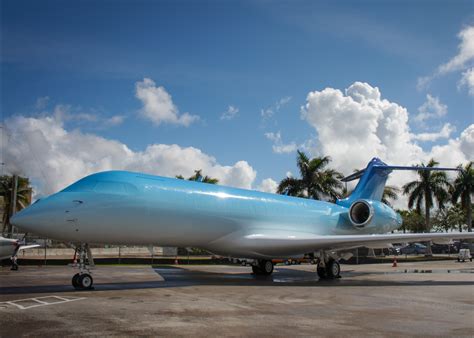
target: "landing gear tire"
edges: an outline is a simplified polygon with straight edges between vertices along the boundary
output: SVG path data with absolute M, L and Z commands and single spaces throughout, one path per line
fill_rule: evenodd
M 93 281 L 93 280 L 92 276 L 86 273 L 81 275 L 80 275 L 77 280 L 77 282 L 79 286 L 80 289 L 92 289 Z
M 317 269 L 317 273 L 320 279 L 326 279 L 327 277 L 327 272 L 325 267 L 321 266 L 318 265 Z
M 79 280 L 80 274 L 78 273 L 76 274 L 72 277 L 72 284 L 74 288 L 79 289 L 80 287 L 79 283 L 78 282 L 78 278 Z
M 260 268 L 260 269 L 264 275 L 269 275 L 273 272 L 274 266 L 272 261 L 270 260 L 266 260 L 259 262 Z
M 18 264 L 12 264 L 11 269 L 9 270 L 16 271 L 18 270 Z
M 272 274 L 274 267 L 273 262 L 270 260 L 259 260 L 258 263 L 258 265 L 253 265 L 252 268 L 253 273 L 257 275 L 268 275 Z
M 334 260 L 330 260 L 326 265 L 326 271 L 327 277 L 332 278 L 340 278 L 340 266 L 338 262 Z

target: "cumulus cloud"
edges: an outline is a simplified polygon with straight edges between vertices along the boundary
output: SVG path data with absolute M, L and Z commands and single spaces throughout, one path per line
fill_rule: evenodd
M 473 67 L 464 72 L 463 73 L 461 79 L 458 84 L 458 88 L 467 87 L 469 95 L 474 96 L 474 67 Z
M 427 155 L 436 159 L 444 165 L 454 166 L 460 163 L 465 163 L 474 159 L 474 124 L 470 124 L 460 135 L 460 136 L 454 139 L 450 139 L 447 144 L 439 145 L 434 146 L 431 150 Z
M 432 139 L 445 137 L 452 132 L 452 126 L 448 124 L 441 130 L 440 135 L 434 135 L 415 136 L 411 134 L 408 122 L 408 111 L 400 105 L 382 98 L 379 88 L 370 86 L 368 83 L 356 82 L 343 92 L 333 88 L 327 88 L 321 91 L 313 91 L 308 94 L 306 104 L 302 108 L 302 118 L 308 122 L 317 131 L 317 145 L 312 151 L 314 155 L 330 155 L 333 160 L 332 164 L 337 170 L 349 174 L 353 169 L 365 167 L 369 160 L 375 156 L 379 157 L 390 164 L 405 165 L 413 165 L 422 161 L 427 162 L 432 156 L 445 166 L 456 166 L 473 158 L 474 136 L 474 124 L 462 132 L 459 138 L 449 140 L 447 144 L 435 146 L 431 149 L 425 151 L 417 144 L 415 139 Z M 404 173 L 394 172 L 390 179 L 391 184 L 400 186 L 412 178 L 413 173 Z
M 438 73 L 443 74 L 463 69 L 471 62 L 474 60 L 474 26 L 467 26 L 459 32 L 458 37 L 461 41 L 458 47 L 458 54 L 451 58 L 447 63 L 443 64 L 438 67 Z
M 418 109 L 418 114 L 414 116 L 414 121 L 421 123 L 429 119 L 436 118 L 444 117 L 447 113 L 447 107 L 445 104 L 441 103 L 438 97 L 434 97 L 427 93 L 426 100 Z
M 272 149 L 274 153 L 282 154 L 285 153 L 290 153 L 296 151 L 298 147 L 296 143 L 292 142 L 287 144 L 283 143 L 280 132 L 274 133 L 272 132 L 268 132 L 264 134 L 266 138 L 272 141 L 273 142 Z
M 222 113 L 222 114 L 220 117 L 221 120 L 231 120 L 235 118 L 238 114 L 239 110 L 238 108 L 232 105 L 229 105 L 226 111 Z
M 271 178 L 267 178 L 263 180 L 262 181 L 257 187 L 257 190 L 259 190 L 263 192 L 272 193 L 276 193 L 277 187 L 278 187 L 278 183 L 272 179 Z
M 141 101 L 143 106 L 140 111 L 143 116 L 151 121 L 157 126 L 163 123 L 167 123 L 185 126 L 187 126 L 199 120 L 199 116 L 186 113 L 180 113 L 176 105 L 173 103 L 171 95 L 167 92 L 165 88 L 161 86 L 157 87 L 154 81 L 148 78 L 144 78 L 143 81 L 136 82 L 136 91 L 135 96 Z
M 464 70 L 472 66 L 474 59 L 474 26 L 466 26 L 458 33 L 458 37 L 460 41 L 458 48 L 458 53 L 447 62 L 440 65 L 432 75 L 421 77 L 418 80 L 417 86 L 419 90 L 426 88 L 433 79 L 440 76 L 457 71 Z
M 232 165 L 220 165 L 215 158 L 194 147 L 181 147 L 175 144 L 153 144 L 140 151 L 133 151 L 121 142 L 104 138 L 96 135 L 84 133 L 77 129 L 70 131 L 66 130 L 62 121 L 52 116 L 36 117 L 38 118 L 18 116 L 6 120 L 8 142 L 2 142 L 2 149 L 7 172 L 21 174 L 30 177 L 35 185 L 35 190 L 38 196 L 53 193 L 88 174 L 106 170 L 128 170 L 173 177 L 178 174 L 191 177 L 195 169 L 201 169 L 209 176 L 218 178 L 221 184 L 250 189 L 256 177 L 256 171 L 245 161 L 239 161 Z
M 455 127 L 450 124 L 451 123 L 446 123 L 439 132 L 427 133 L 421 133 L 413 135 L 412 136 L 413 140 L 426 141 L 431 141 L 431 142 L 444 138 L 449 138 L 451 134 L 451 133 L 455 131 Z

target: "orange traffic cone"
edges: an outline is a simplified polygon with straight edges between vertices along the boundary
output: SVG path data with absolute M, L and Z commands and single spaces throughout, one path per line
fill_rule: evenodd
M 392 267 L 397 267 L 397 260 L 395 255 L 394 258 L 393 262 Z

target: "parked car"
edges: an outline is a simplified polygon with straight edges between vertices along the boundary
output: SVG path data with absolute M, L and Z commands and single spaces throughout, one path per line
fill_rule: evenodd
M 474 242 L 462 242 L 460 246 L 460 249 L 468 249 L 472 252 L 474 252 Z
M 431 246 L 432 252 L 432 253 L 437 254 L 442 254 L 457 253 L 458 251 L 457 247 L 455 245 L 451 244 L 434 244 Z
M 460 249 L 459 252 L 457 260 L 459 262 L 465 262 L 465 260 L 470 260 L 472 263 L 472 257 L 469 249 Z
M 414 255 L 422 254 L 426 254 L 427 252 L 427 248 L 425 245 L 418 243 L 412 243 L 400 249 L 400 254 L 405 255 L 409 255 L 416 254 Z
M 408 245 L 407 243 L 394 243 L 388 250 L 390 255 L 398 255 L 401 253 L 400 249 Z

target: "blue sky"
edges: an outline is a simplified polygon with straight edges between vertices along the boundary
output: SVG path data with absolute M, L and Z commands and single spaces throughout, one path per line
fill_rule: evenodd
M 281 180 L 289 171 L 295 173 L 295 149 L 300 148 L 314 155 L 332 155 L 336 167 L 348 174 L 374 156 L 386 156 L 388 160 L 409 163 L 436 155 L 460 152 L 450 158 L 439 158 L 450 165 L 473 157 L 471 126 L 474 122 L 473 80 L 468 76 L 473 64 L 471 35 L 462 38 L 459 34 L 474 25 L 474 6 L 472 1 L 318 1 L 77 1 L 5 1 L 1 2 L 2 14 L 1 112 L 8 132 L 7 141 L 16 144 L 17 152 L 3 154 L 7 170 L 24 172 L 38 181 L 47 180 L 36 172 L 64 171 L 72 165 L 77 167 L 60 182 L 65 184 L 96 169 L 133 169 L 167 175 L 188 165 L 191 171 L 200 165 L 218 177 L 229 173 L 218 166 L 235 168 L 238 161 L 245 161 L 252 169 L 235 170 L 236 180 L 223 180 L 227 184 L 261 189 L 263 179 Z M 404 124 L 405 140 L 381 140 L 380 147 L 371 148 L 368 142 L 348 151 L 345 144 L 334 144 L 333 138 L 344 138 L 345 134 L 326 133 L 322 124 L 331 122 L 319 115 L 322 110 L 329 116 L 343 116 L 339 123 L 343 132 L 352 126 L 365 129 L 364 124 L 357 125 L 359 107 L 348 104 L 343 112 L 336 113 L 338 102 L 351 96 L 344 90 L 359 82 L 353 88 L 356 93 L 377 87 L 380 94 L 375 112 L 360 121 L 390 121 L 383 99 L 398 106 L 396 115 Z M 72 146 L 58 153 L 57 144 L 74 144 L 91 135 L 99 137 L 98 143 L 112 140 L 127 147 L 134 153 L 132 162 L 143 162 L 142 166 L 121 164 L 118 158 L 103 162 L 108 151 L 87 155 Z M 22 158 L 32 146 L 22 144 L 20 135 L 35 130 L 44 134 L 45 146 L 34 150 L 37 162 L 28 166 Z M 176 161 L 189 146 L 214 159 L 200 162 L 191 157 L 180 166 L 159 170 L 165 161 Z M 153 153 L 154 159 L 146 163 L 148 145 L 179 145 L 175 156 Z M 343 97 L 338 99 L 326 92 L 314 102 L 307 99 L 309 92 L 322 93 L 326 88 L 339 90 Z M 405 142 L 414 149 L 404 158 L 403 151 L 391 148 L 393 142 Z M 66 132 L 62 139 L 51 139 L 53 132 L 45 130 L 42 122 Z M 379 129 L 371 135 L 351 135 L 357 140 L 384 137 Z M 438 69 L 457 57 L 463 59 L 446 71 Z M 178 118 L 186 113 L 197 117 L 187 125 Z M 151 80 L 139 99 L 137 86 Z M 425 118 L 415 119 L 425 103 Z M 403 106 L 408 111 L 408 121 L 403 122 Z M 163 119 L 163 113 L 174 115 L 174 119 Z M 415 136 L 424 133 L 439 134 L 426 137 Z M 367 103 L 361 108 L 370 110 L 373 104 Z M 420 79 L 425 77 L 430 78 L 420 87 Z M 230 109 L 227 120 L 220 118 Z M 352 153 L 347 159 L 343 151 Z

